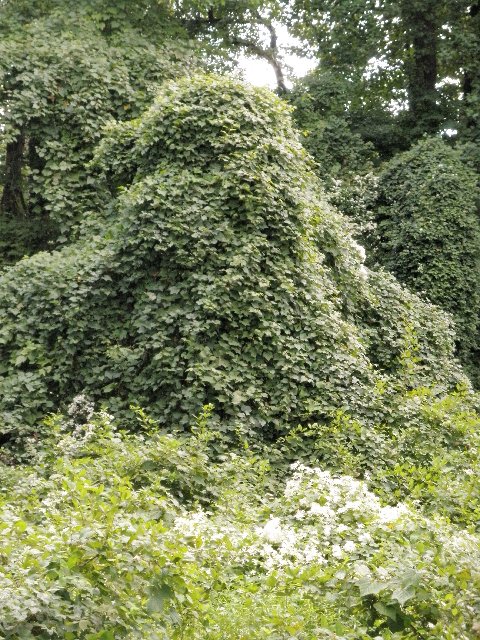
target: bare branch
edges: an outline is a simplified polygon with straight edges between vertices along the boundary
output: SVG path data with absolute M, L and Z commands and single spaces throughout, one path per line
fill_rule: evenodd
M 262 17 L 257 11 L 256 18 L 257 22 L 265 27 L 268 31 L 270 35 L 270 42 L 269 47 L 265 48 L 255 42 L 238 37 L 234 37 L 230 39 L 231 45 L 241 47 L 255 55 L 266 60 L 272 67 L 276 77 L 277 89 L 280 94 L 286 93 L 287 91 L 283 69 L 279 59 L 278 42 L 277 34 L 274 26 L 271 21 Z

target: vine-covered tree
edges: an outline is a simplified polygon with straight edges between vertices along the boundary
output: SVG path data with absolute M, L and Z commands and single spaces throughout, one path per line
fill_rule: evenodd
M 240 423 L 269 438 L 303 421 L 326 419 L 335 408 L 344 407 L 359 416 L 372 413 L 372 392 L 381 376 L 391 376 L 392 384 L 402 373 L 402 354 L 414 333 L 419 383 L 452 386 L 462 377 L 452 357 L 451 333 L 445 317 L 381 276 L 369 276 L 363 265 L 363 251 L 350 236 L 345 220 L 322 201 L 319 185 L 293 129 L 286 105 L 268 91 L 251 88 L 223 77 L 198 76 L 167 84 L 144 117 L 112 128 L 100 147 L 96 162 L 116 199 L 83 222 L 80 239 L 59 252 L 38 254 L 20 262 L 0 276 L 0 407 L 3 438 L 11 442 L 32 430 L 44 413 L 60 408 L 80 392 L 123 412 L 133 401 L 149 409 L 162 425 L 186 425 L 201 405 L 212 402 L 223 429 L 234 429 Z
M 2 193 L 0 205 L 4 259 L 11 262 L 21 253 L 40 247 L 49 237 L 61 235 L 65 238 L 85 212 L 100 206 L 102 199 L 89 166 L 94 146 L 100 138 L 103 127 L 109 120 L 135 117 L 152 99 L 153 87 L 163 80 L 188 71 L 193 54 L 188 50 L 186 34 L 165 3 L 89 0 L 44 2 L 36 0 L 28 3 L 4 2 L 0 5 L 0 118 L 5 149 Z M 9 242 L 15 247 L 17 254 L 7 255 Z M 18 242 L 23 232 L 24 242 Z
M 476 174 L 462 162 L 459 151 L 453 149 L 440 139 L 434 138 L 420 141 L 408 151 L 396 157 L 384 167 L 379 179 L 379 195 L 376 207 L 377 230 L 373 248 L 375 258 L 413 290 L 424 294 L 432 301 L 451 313 L 455 317 L 458 348 L 464 362 L 472 366 L 474 371 L 478 365 L 480 310 L 480 222 L 478 216 Z
M 285 22 L 285 8 L 282 0 L 178 0 L 175 4 L 177 16 L 187 30 L 191 37 L 199 39 L 224 50 L 227 55 L 233 56 L 240 51 L 250 56 L 262 58 L 270 64 L 275 74 L 278 92 L 283 94 L 287 91 L 285 75 L 280 48 L 278 42 L 277 25 Z

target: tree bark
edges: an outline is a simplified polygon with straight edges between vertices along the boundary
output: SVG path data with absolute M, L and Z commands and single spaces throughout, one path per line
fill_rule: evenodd
M 243 47 L 246 51 L 266 60 L 271 66 L 275 74 L 277 86 L 277 92 L 281 95 L 287 93 L 287 89 L 282 65 L 280 61 L 277 34 L 274 26 L 270 20 L 264 18 L 258 13 L 256 17 L 257 22 L 265 27 L 269 33 L 270 39 L 268 47 L 263 47 L 255 42 L 236 37 L 232 38 L 231 43 L 235 46 Z
M 471 101 L 475 93 L 479 94 L 478 98 L 480 101 L 480 73 L 478 69 L 478 59 L 468 61 L 465 67 L 463 82 L 463 98 L 464 106 L 463 125 L 466 130 L 477 129 L 480 125 L 480 118 L 478 114 L 478 109 L 472 108 Z M 469 18 L 472 23 L 471 30 L 475 37 L 475 44 L 476 42 L 475 52 L 480 55 L 480 3 L 478 0 L 470 6 L 469 13 Z
M 7 144 L 6 150 L 5 167 L 4 184 L 2 197 L 0 203 L 0 213 L 14 217 L 25 217 L 27 214 L 27 208 L 23 188 L 23 179 L 22 172 L 24 161 L 25 137 L 22 132 L 17 139 Z
M 403 0 L 402 7 L 404 24 L 406 28 L 408 49 L 410 56 L 407 63 L 407 75 L 409 102 L 412 125 L 417 135 L 437 132 L 441 120 L 441 116 L 436 85 L 437 79 L 437 52 L 439 24 L 436 7 L 436 0 Z

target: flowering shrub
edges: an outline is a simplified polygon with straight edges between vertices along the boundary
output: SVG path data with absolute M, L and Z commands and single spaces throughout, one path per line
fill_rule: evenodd
M 435 390 L 423 388 L 410 390 L 379 387 L 377 391 L 378 397 L 372 396 L 370 422 L 360 422 L 344 412 L 338 412 L 332 421 L 295 428 L 284 438 L 279 439 L 269 455 L 279 468 L 300 459 L 307 465 L 320 465 L 334 472 L 365 479 L 383 500 L 392 503 L 407 499 L 419 501 L 425 514 L 442 514 L 445 518 L 469 526 L 476 526 L 480 519 L 480 419 L 476 409 L 477 397 L 466 389 L 439 398 Z
M 219 452 L 211 444 L 219 438 L 206 429 L 207 412 L 199 416 L 192 437 L 157 434 L 150 420 L 138 410 L 141 432 L 131 436 L 115 429 L 111 416 L 103 412 L 91 415 L 81 424 L 89 403 L 79 399 L 67 419 L 50 418 L 51 441 L 37 456 L 34 469 L 1 467 L 0 531 L 2 538 L 0 573 L 0 635 L 5 638 L 102 639 L 131 638 L 210 640 L 322 639 L 377 640 L 472 640 L 478 637 L 480 614 L 480 539 L 473 529 L 463 529 L 439 516 L 428 516 L 413 501 L 387 505 L 362 481 L 296 462 L 283 480 L 272 471 L 268 461 L 244 444 L 243 453 Z

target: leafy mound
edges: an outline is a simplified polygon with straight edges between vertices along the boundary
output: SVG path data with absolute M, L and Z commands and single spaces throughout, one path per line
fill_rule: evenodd
M 296 463 L 283 483 L 271 473 L 268 459 L 244 447 L 244 454 L 224 453 L 219 464 L 209 448 L 219 437 L 206 429 L 207 413 L 199 417 L 193 437 L 187 439 L 150 432 L 151 423 L 140 414 L 144 433 L 130 436 L 115 430 L 107 413 L 92 415 L 89 407 L 77 400 L 68 420 L 50 420 L 51 438 L 37 454 L 33 467 L 0 467 L 2 491 L 0 498 L 0 531 L 4 540 L 0 570 L 0 634 L 6 639 L 35 638 L 102 640 L 116 639 L 263 640 L 269 638 L 308 640 L 411 640 L 418 638 L 441 640 L 472 640 L 478 636 L 480 613 L 480 547 L 478 534 L 458 527 L 439 515 L 427 517 L 415 504 L 385 505 L 362 480 Z M 469 443 L 477 451 L 470 474 L 478 474 L 478 428 Z M 465 495 L 464 507 L 472 500 Z
M 218 428 L 234 430 L 239 423 L 267 436 L 303 422 L 322 421 L 340 407 L 358 417 L 371 415 L 371 390 L 409 373 L 412 384 L 437 385 L 438 393 L 463 378 L 454 360 L 452 334 L 447 317 L 406 292 L 385 275 L 371 273 L 363 266 L 364 250 L 352 239 L 345 220 L 323 202 L 317 179 L 291 125 L 288 107 L 271 93 L 223 78 L 202 75 L 166 85 L 152 107 L 140 119 L 110 128 L 96 157 L 99 180 L 117 196 L 111 205 L 84 220 L 79 241 L 59 252 L 38 254 L 5 271 L 0 279 L 0 406 L 6 440 L 30 432 L 43 414 L 64 406 L 80 391 L 122 413 L 133 402 L 147 408 L 162 425 L 187 425 L 200 406 L 213 402 Z
M 374 237 L 373 256 L 402 282 L 414 291 L 425 294 L 430 301 L 439 305 L 454 316 L 459 353 L 464 363 L 472 365 L 472 373 L 478 366 L 480 302 L 480 225 L 478 220 L 477 175 L 463 163 L 459 152 L 453 149 L 440 139 L 425 139 L 391 161 L 380 175 L 378 200 L 376 204 L 377 229 Z

